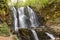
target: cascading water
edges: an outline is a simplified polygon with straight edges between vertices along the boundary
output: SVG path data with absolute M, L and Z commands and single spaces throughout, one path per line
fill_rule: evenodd
M 13 19 L 14 23 L 13 21 L 14 27 L 14 31 L 17 32 L 18 30 L 18 21 L 17 16 L 17 12 L 15 8 L 16 7 L 12 7 L 11 9 L 13 13 L 13 17 L 14 21 Z
M 34 38 L 35 40 L 39 40 L 39 39 L 35 30 L 33 29 L 31 29 L 32 34 L 33 32 Z
M 30 28 L 32 27 L 35 28 L 39 26 L 39 23 L 36 15 L 35 12 L 31 8 L 27 6 L 25 10 L 25 7 L 21 7 L 21 8 L 19 8 L 16 10 L 15 7 L 13 7 L 11 9 L 13 13 L 13 19 L 14 19 L 14 23 L 13 24 L 14 24 L 14 30 L 15 30 L 15 32 L 18 32 L 19 35 L 18 28 Z M 37 35 L 36 31 L 34 29 L 31 29 L 31 31 L 34 36 L 34 38 L 35 40 L 39 40 L 38 36 Z M 53 35 L 46 32 L 47 35 L 51 38 L 51 40 L 55 40 L 55 37 Z M 27 13 L 25 13 L 27 11 Z M 17 15 L 17 13 L 19 14 Z M 17 18 L 17 16 L 19 17 Z M 26 10 L 26 9 L 28 9 Z M 18 25 L 18 24 L 20 24 Z M 19 26 L 19 27 L 18 27 Z
M 18 14 L 19 14 L 19 24 L 20 26 L 19 26 L 20 28 L 27 28 L 27 27 L 38 27 L 38 20 L 37 20 L 36 14 L 34 12 L 30 7 L 27 6 L 27 8 L 25 9 L 26 11 L 24 12 L 24 9 L 25 7 L 18 8 Z M 28 11 L 28 13 L 27 14 L 25 14 L 26 11 Z M 31 24 L 30 26 L 29 24 Z M 28 23 L 30 23 L 28 24 Z M 27 10 L 26 9 L 27 9 Z M 28 14 L 28 15 L 27 15 Z M 26 20 L 27 20 L 27 21 Z M 28 20 L 29 20 L 29 21 Z
M 51 34 L 47 32 L 46 31 L 47 36 L 48 36 L 52 39 L 50 40 L 55 40 L 55 37 Z
M 32 27 L 38 27 L 39 25 L 36 14 L 35 13 L 31 8 L 27 6 L 30 18 L 31 26 Z
M 18 32 L 18 28 L 31 28 L 31 27 L 34 27 L 34 28 L 40 26 L 38 25 L 38 20 L 37 20 L 36 14 L 34 12 L 30 7 L 27 6 L 26 9 L 25 9 L 25 7 L 18 8 L 16 11 L 15 7 L 13 7 L 11 9 L 13 11 L 13 18 L 14 18 L 14 30 L 15 30 L 15 32 L 20 33 Z M 33 33 L 35 40 L 39 40 L 36 32 L 35 32 L 35 30 L 31 29 L 31 31 Z M 28 13 L 27 14 L 25 12 L 28 11 Z M 26 10 L 26 11 L 23 10 Z M 29 14 L 27 15 L 27 14 Z M 18 24 L 20 24 L 18 25 Z M 18 27 L 18 26 L 20 26 Z M 27 9 L 27 10 L 26 10 Z M 17 13 L 18 13 L 18 14 Z M 18 16 L 18 17 L 17 17 Z
M 26 23 L 28 22 L 25 21 L 27 17 L 26 16 L 25 14 L 24 16 L 24 7 L 20 7 L 22 8 L 18 8 L 19 20 L 19 27 L 22 28 L 27 28 L 27 24 Z

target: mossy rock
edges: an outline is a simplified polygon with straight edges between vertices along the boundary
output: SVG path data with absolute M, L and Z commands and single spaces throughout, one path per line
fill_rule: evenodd
M 20 33 L 20 37 L 24 40 L 35 40 L 33 33 L 32 33 L 31 29 L 20 29 L 19 32 Z M 37 29 L 32 29 L 35 30 L 36 34 L 37 33 L 39 40 L 45 40 L 46 39 L 47 40 L 51 38 L 49 37 L 45 34 L 46 30 L 45 32 L 42 28 L 35 28 Z

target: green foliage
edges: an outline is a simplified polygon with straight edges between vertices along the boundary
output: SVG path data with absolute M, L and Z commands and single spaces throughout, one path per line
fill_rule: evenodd
M 13 2 L 11 1 L 13 0 L 8 0 L 7 3 L 9 7 L 14 6 L 15 6 L 16 2 L 15 3 L 16 0 Z
M 34 7 L 38 8 L 36 7 L 40 8 L 44 7 L 49 4 L 50 4 L 55 0 L 26 0 L 24 3 L 23 0 L 17 0 L 17 2 L 11 2 L 10 0 L 8 1 L 7 1 L 10 6 L 18 6 L 18 7 L 25 6 L 30 6 Z M 13 4 L 14 5 L 12 5 L 12 4 Z
M 55 0 L 55 1 L 60 3 L 60 0 Z
M 0 21 L 1 19 L 0 23 L 2 20 L 3 22 L 8 20 L 9 22 L 10 20 L 10 15 L 11 13 L 9 9 L 8 4 L 7 4 L 9 0 L 0 0 Z M 8 24 L 9 24 L 9 23 L 8 22 Z
M 44 5 L 45 5 L 50 1 L 48 0 L 27 0 L 25 4 L 28 5 L 32 6 L 35 7 L 33 6 L 38 7 L 44 7 Z
M 7 0 L 0 0 L 0 9 L 5 9 L 3 8 L 7 7 Z
M 0 24 L 0 35 L 3 36 L 9 36 L 10 34 L 9 33 L 9 29 L 6 23 L 2 23 L 4 24 Z

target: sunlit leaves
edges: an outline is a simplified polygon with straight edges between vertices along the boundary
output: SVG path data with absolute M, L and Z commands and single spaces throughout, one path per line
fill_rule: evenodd
M 14 6 L 17 2 L 17 0 L 8 0 L 7 3 L 9 6 Z
M 46 6 L 48 4 L 53 2 L 53 0 L 8 0 L 7 3 L 8 1 L 8 5 L 13 6 L 21 6 L 19 7 L 24 6 L 30 6 L 37 7 L 41 8 Z
M 44 7 L 50 3 L 51 3 L 55 0 L 28 0 L 24 3 L 27 5 L 34 6 L 32 7 L 36 6 L 34 7 L 40 7 L 40 8 Z

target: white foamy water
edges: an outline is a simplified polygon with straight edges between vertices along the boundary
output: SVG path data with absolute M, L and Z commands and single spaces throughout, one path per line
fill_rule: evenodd
M 20 7 L 22 8 L 18 8 L 18 12 L 19 16 L 18 14 L 19 18 L 19 22 L 20 28 L 27 28 L 27 26 L 26 21 L 25 21 L 27 17 L 26 16 L 25 14 L 24 16 L 24 7 Z
M 33 32 L 34 38 L 35 40 L 39 40 L 39 39 L 35 30 L 33 29 L 31 29 L 32 34 Z
M 18 21 L 17 16 L 17 12 L 15 8 L 16 7 L 12 7 L 11 9 L 13 13 L 13 17 L 14 21 L 13 19 L 14 23 L 13 21 L 14 26 L 14 30 L 17 31 L 18 31 Z
M 30 18 L 31 26 L 32 27 L 38 27 L 39 26 L 36 14 L 35 13 L 31 8 L 27 6 Z
M 47 36 L 48 36 L 52 39 L 50 40 L 55 40 L 55 37 L 51 34 L 47 32 L 46 31 Z

